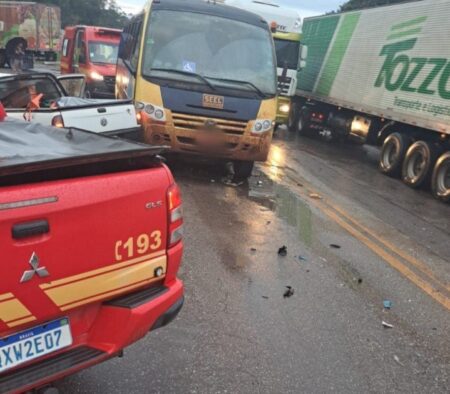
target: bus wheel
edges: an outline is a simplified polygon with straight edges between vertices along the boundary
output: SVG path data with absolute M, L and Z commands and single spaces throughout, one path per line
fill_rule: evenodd
M 412 142 L 411 138 L 403 134 L 399 133 L 393 133 L 388 136 L 385 140 L 381 149 L 379 167 L 380 171 L 385 174 L 394 177 L 398 177 L 401 173 L 403 160 L 407 151 L 409 147 Z
M 444 202 L 450 202 L 450 150 L 439 157 L 437 161 L 433 172 L 431 184 L 433 196 Z
M 431 143 L 424 141 L 418 141 L 411 145 L 406 154 L 402 168 L 402 179 L 405 184 L 413 188 L 418 188 L 426 185 L 430 181 L 434 164 L 438 155 L 437 148 Z
M 244 161 L 236 160 L 238 161 L 234 161 L 234 177 L 236 181 L 239 181 L 248 179 L 252 174 L 253 169 L 254 165 L 254 161 Z

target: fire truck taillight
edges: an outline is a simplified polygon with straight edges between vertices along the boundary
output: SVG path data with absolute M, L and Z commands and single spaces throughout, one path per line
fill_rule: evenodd
M 168 245 L 169 248 L 174 246 L 182 240 L 183 236 L 183 226 L 182 203 L 181 196 L 179 187 L 175 184 L 169 188 L 167 193 L 168 207 L 169 212 L 168 213 L 169 226 L 168 237 L 169 240 Z

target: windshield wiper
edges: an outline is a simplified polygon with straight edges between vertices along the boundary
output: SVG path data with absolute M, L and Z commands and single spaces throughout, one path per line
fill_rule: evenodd
M 216 90 L 216 87 L 202 75 L 195 73 L 176 69 L 156 68 L 152 68 L 151 67 L 150 72 L 155 71 L 167 72 L 172 73 L 176 73 L 182 75 L 190 76 L 195 77 L 211 88 L 212 90 Z
M 265 93 L 254 84 L 252 82 L 239 80 L 230 79 L 222 78 L 209 77 L 205 77 L 205 78 L 210 79 L 217 80 L 217 81 L 233 83 L 238 84 L 243 84 L 249 86 L 263 98 L 267 98 L 268 94 Z

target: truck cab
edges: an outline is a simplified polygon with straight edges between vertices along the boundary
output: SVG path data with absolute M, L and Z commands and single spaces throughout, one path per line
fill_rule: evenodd
M 278 89 L 279 94 L 278 99 L 276 124 L 289 124 L 289 120 L 291 111 L 291 99 L 295 94 L 297 83 L 297 74 L 302 65 L 304 60 L 300 49 L 302 20 L 300 13 L 295 9 L 274 3 L 270 1 L 264 1 L 256 0 L 252 1 L 246 0 L 223 0 L 222 2 L 226 4 L 258 15 L 264 19 L 270 25 L 274 41 L 277 59 Z
M 101 98 L 114 98 L 115 92 L 115 80 L 117 56 L 121 35 L 121 30 L 100 27 L 86 26 L 73 26 L 66 27 L 61 52 L 61 74 L 74 73 L 81 73 L 86 76 L 87 88 L 87 93 L 90 97 Z

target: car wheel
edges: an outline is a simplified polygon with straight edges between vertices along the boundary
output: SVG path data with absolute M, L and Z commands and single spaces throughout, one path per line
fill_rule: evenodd
M 434 164 L 438 154 L 436 146 L 430 142 L 422 141 L 418 141 L 411 145 L 406 154 L 402 168 L 402 179 L 405 184 L 413 188 L 418 188 L 430 183 Z
M 450 202 L 450 150 L 439 157 L 437 161 L 433 172 L 431 184 L 432 190 L 434 197 L 446 203 Z
M 385 140 L 381 149 L 379 167 L 380 171 L 385 174 L 393 177 L 397 177 L 401 174 L 402 168 L 402 164 L 406 153 L 408 149 L 412 142 L 411 138 L 401 133 L 393 133 L 388 136 Z

